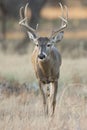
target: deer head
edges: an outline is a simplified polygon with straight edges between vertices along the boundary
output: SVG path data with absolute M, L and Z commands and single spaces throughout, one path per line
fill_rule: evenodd
M 25 7 L 25 10 L 22 6 L 20 9 L 20 16 L 21 20 L 20 20 L 19 24 L 27 29 L 27 32 L 30 39 L 35 43 L 36 47 L 36 48 L 38 51 L 38 58 L 41 60 L 45 60 L 48 56 L 50 53 L 51 48 L 53 47 L 54 43 L 56 43 L 62 40 L 64 33 L 64 31 L 67 26 L 68 22 L 67 23 L 68 15 L 68 11 L 66 6 L 65 5 L 63 9 L 63 7 L 61 3 L 59 4 L 61 8 L 62 12 L 62 16 L 60 16 L 61 21 L 62 20 L 60 28 L 54 31 L 52 31 L 52 33 L 50 37 L 39 37 L 37 34 L 38 25 L 36 26 L 36 30 L 32 28 L 28 25 L 28 19 L 27 14 L 28 6 L 28 2 Z M 64 9 L 65 7 L 66 12 L 66 16 L 64 18 Z

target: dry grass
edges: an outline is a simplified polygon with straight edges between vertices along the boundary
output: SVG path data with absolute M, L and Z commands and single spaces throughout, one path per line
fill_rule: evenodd
M 31 82 L 35 81 L 36 78 L 35 77 L 31 61 L 31 52 L 30 50 L 29 54 L 23 55 L 22 56 L 15 54 L 14 55 L 8 54 L 7 55 L 2 53 L 0 55 L 0 76 L 5 78 L 9 80 L 16 80 L 22 83 L 25 82 Z M 87 84 L 87 78 L 86 80 L 87 74 L 87 60 L 84 58 L 80 58 L 78 59 L 63 59 L 62 62 L 60 78 L 60 84 L 70 83 L 73 82 L 78 83 L 76 82 L 80 83 L 84 83 Z
M 86 59 L 82 58 L 83 59 L 73 59 L 75 60 L 69 59 L 63 59 L 63 60 L 61 68 L 61 72 L 60 70 L 61 74 L 60 79 L 63 84 L 66 83 L 82 83 L 87 84 L 87 78 L 86 80 L 87 75 L 86 70 L 87 72 L 87 64 Z
M 61 74 L 59 84 L 59 90 L 57 100 L 57 104 L 55 114 L 53 118 L 45 117 L 43 113 L 42 99 L 40 95 L 36 96 L 37 95 L 33 93 L 35 92 L 28 92 L 25 87 L 24 89 L 20 86 L 23 90 L 19 93 L 14 89 L 12 90 L 16 92 L 11 92 L 8 85 L 9 93 L 7 89 L 3 91 L 2 92 L 0 88 L 0 130 L 36 130 L 34 129 L 41 130 L 70 130 L 86 130 L 87 128 L 86 124 L 87 120 L 87 86 L 85 85 L 81 85 L 82 83 L 87 84 L 87 78 L 86 80 L 87 75 L 86 70 L 87 72 L 87 63 L 86 59 L 82 58 L 83 59 L 63 59 L 63 62 L 61 68 Z M 5 77 L 0 79 L 1 84 L 2 86 L 2 82 L 1 82 L 4 78 L 10 80 L 12 83 L 15 79 L 16 80 L 21 83 L 25 82 L 30 84 L 31 82 L 31 88 L 33 83 L 36 83 L 35 80 L 36 79 L 34 75 L 33 69 L 31 64 L 31 60 L 30 55 L 31 57 L 31 51 L 30 53 L 22 56 L 20 56 L 16 54 L 13 55 L 0 53 L 0 73 L 1 77 Z M 13 82 L 15 88 L 19 85 L 18 84 L 14 84 L 15 82 L 14 83 Z
M 54 117 L 50 118 L 51 117 L 45 117 L 43 113 L 43 108 L 42 103 L 41 96 L 35 96 L 33 93 L 29 94 L 25 92 L 17 96 L 15 96 L 13 95 L 8 98 L 5 98 L 2 93 L 2 95 L 0 95 L 0 129 L 3 130 L 36 130 L 34 129 L 41 130 L 67 130 L 86 130 L 87 128 L 86 121 L 87 123 L 87 86 L 82 85 L 78 84 L 71 84 L 73 85 L 65 86 L 64 87 L 62 91 L 58 93 L 59 97 L 58 99 L 57 97 L 57 104 L 55 113 Z M 73 103 L 72 101 L 73 99 Z
M 16 54 L 10 55 L 12 54 L 6 54 L 0 53 L 0 76 L 5 78 L 9 80 L 16 80 L 22 83 L 25 82 L 31 82 L 35 81 L 36 78 L 35 77 L 31 61 L 31 53 L 32 53 L 30 50 L 29 54 L 22 55 L 22 56 Z M 62 62 L 63 62 L 61 68 L 60 84 L 75 82 L 78 82 L 87 84 L 87 78 L 86 80 L 87 75 L 86 70 L 87 72 L 87 60 L 84 58 L 81 58 L 77 59 L 63 59 Z
M 14 54 L 15 55 L 7 54 L 7 55 L 2 53 L 1 55 L 0 53 L 0 63 L 1 61 L 0 66 L 0 73 L 1 77 L 4 77 L 8 79 L 13 79 L 14 81 L 14 79 L 22 82 L 27 80 L 28 81 L 34 80 L 33 79 L 33 71 L 31 63 L 31 59 L 29 55 L 25 55 L 21 56 Z

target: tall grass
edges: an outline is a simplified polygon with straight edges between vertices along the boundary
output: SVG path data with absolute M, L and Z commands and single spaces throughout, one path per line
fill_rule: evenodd
M 83 84 L 87 84 L 87 72 L 86 74 L 87 66 L 87 61 L 85 58 L 73 59 L 62 59 L 62 64 L 60 72 L 59 87 L 58 95 L 57 100 L 57 104 L 54 117 L 53 118 L 45 117 L 43 111 L 42 99 L 40 95 L 35 95 L 33 91 L 31 92 L 27 91 L 26 87 L 23 87 L 18 84 L 17 85 L 14 81 L 21 83 L 29 83 L 32 88 L 33 83 L 36 84 L 36 80 L 31 62 L 31 52 L 28 52 L 30 53 L 22 56 L 15 54 L 13 55 L 0 53 L 0 105 L 0 129 L 3 130 L 36 130 L 34 129 L 41 130 L 66 130 L 64 129 L 71 130 L 86 130 L 87 128 L 86 124 L 87 120 L 87 87 Z M 1 90 L 2 83 L 3 79 L 5 82 L 10 81 L 11 81 L 12 89 L 7 86 L 6 90 L 1 91 L 2 89 Z M 20 88 L 15 88 L 18 87 Z
M 64 129 L 71 130 L 86 130 L 87 128 L 87 124 L 86 126 L 87 120 L 87 96 L 86 98 L 87 92 L 87 87 L 83 85 L 77 84 L 73 84 L 65 86 L 64 85 L 64 89 L 60 92 L 58 93 L 57 104 L 54 116 L 52 117 L 48 117 L 44 116 L 42 103 L 42 99 L 40 95 L 36 96 L 32 93 L 23 92 L 17 96 L 13 95 L 8 98 L 4 97 L 2 93 L 2 95 L 0 95 L 0 129 L 3 130 L 36 130 L 34 129 L 41 130 L 66 130 Z

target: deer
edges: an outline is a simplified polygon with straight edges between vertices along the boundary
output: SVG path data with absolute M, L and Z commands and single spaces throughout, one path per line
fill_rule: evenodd
M 28 22 L 26 22 L 30 19 L 27 16 L 27 12 L 28 4 L 26 4 L 25 8 L 21 7 L 20 10 L 20 18 L 19 25 L 20 25 L 25 28 L 26 28 L 27 32 L 28 35 L 31 40 L 35 45 L 35 47 L 32 53 L 31 60 L 32 58 L 32 65 L 33 65 L 37 80 L 38 80 L 38 82 L 40 90 L 43 100 L 44 111 L 46 115 L 50 115 L 50 116 L 54 115 L 55 108 L 56 104 L 57 93 L 58 89 L 58 81 L 60 74 L 60 67 L 62 63 L 62 59 L 60 54 L 58 50 L 55 46 L 55 44 L 59 42 L 63 39 L 64 33 L 65 28 L 67 28 L 68 22 L 68 10 L 67 6 L 63 6 L 60 2 L 59 4 L 62 12 L 62 16 L 60 16 L 61 24 L 61 26 L 56 30 L 52 31 L 52 32 L 50 37 L 41 37 L 37 35 L 38 24 L 36 27 L 36 29 L 34 29 L 28 25 Z M 44 88 L 45 84 L 47 86 L 46 89 L 46 91 L 44 90 L 45 86 Z M 66 14 L 65 16 L 64 14 L 64 10 Z M 48 96 L 49 98 L 49 104 L 48 101 Z

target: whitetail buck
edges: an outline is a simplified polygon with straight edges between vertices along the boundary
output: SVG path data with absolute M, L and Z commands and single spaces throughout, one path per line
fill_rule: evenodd
M 41 91 L 41 93 L 43 97 L 43 101 L 45 113 L 50 113 L 48 114 L 53 115 L 55 108 L 56 102 L 56 98 L 58 86 L 58 81 L 60 70 L 61 62 L 61 58 L 60 54 L 57 49 L 57 48 L 54 47 L 54 43 L 61 41 L 63 37 L 64 33 L 64 29 L 67 27 L 68 11 L 66 6 L 64 6 L 65 8 L 66 13 L 66 17 L 64 17 L 64 9 L 62 5 L 60 3 L 60 6 L 62 10 L 62 16 L 59 18 L 62 20 L 61 27 L 55 31 L 53 31 L 51 36 L 49 38 L 47 37 L 38 37 L 37 34 L 37 26 L 35 30 L 28 25 L 27 20 L 28 20 L 27 15 L 27 10 L 28 4 L 26 4 L 25 9 L 24 11 L 23 7 L 21 8 L 20 9 L 20 13 L 21 21 L 18 23 L 27 29 L 27 33 L 28 33 L 30 39 L 35 43 L 35 47 L 32 56 L 32 61 L 36 75 L 37 78 L 39 82 L 39 86 Z M 48 105 L 47 98 L 47 94 L 48 93 L 44 92 L 44 84 L 50 84 L 49 91 L 50 89 L 49 96 L 49 108 Z M 25 14 L 23 18 L 23 10 Z

